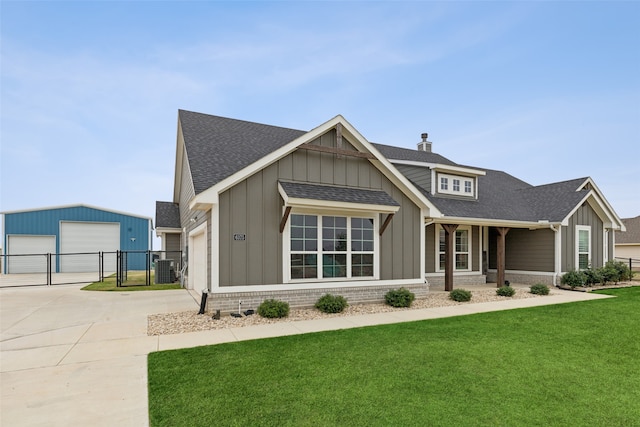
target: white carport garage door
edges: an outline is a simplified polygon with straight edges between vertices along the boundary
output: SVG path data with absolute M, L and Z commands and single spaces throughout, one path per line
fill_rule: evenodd
M 206 231 L 199 234 L 190 236 L 190 240 L 189 271 L 187 288 L 195 290 L 199 294 L 207 287 L 207 248 Z
M 98 252 L 117 252 L 120 248 L 120 223 L 73 222 L 60 222 L 60 272 L 90 272 L 99 271 L 99 261 Z M 116 270 L 116 254 L 104 254 L 104 267 L 105 271 L 111 272 Z M 76 255 L 61 255 L 63 254 L 78 254 Z
M 7 255 L 16 255 L 8 257 L 7 273 L 45 273 L 47 270 L 47 258 L 41 254 L 48 254 L 46 253 L 56 254 L 56 236 L 20 235 L 8 235 L 8 242 Z M 52 261 L 52 271 L 56 271 L 56 260 L 55 255 L 51 257 Z M 31 256 L 17 256 L 17 255 L 38 254 Z

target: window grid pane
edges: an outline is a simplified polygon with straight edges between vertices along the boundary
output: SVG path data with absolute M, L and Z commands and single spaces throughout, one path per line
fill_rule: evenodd
M 366 218 L 292 214 L 290 218 L 290 275 L 291 280 L 326 278 L 345 278 L 374 277 L 374 253 L 375 247 L 374 218 Z M 318 241 L 322 243 L 318 248 Z

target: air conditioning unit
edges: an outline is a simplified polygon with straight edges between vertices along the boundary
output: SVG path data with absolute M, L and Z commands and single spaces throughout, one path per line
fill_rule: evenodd
M 176 281 L 175 269 L 173 265 L 174 261 L 170 259 L 165 259 L 163 260 L 157 260 L 155 264 L 155 284 L 161 284 L 172 283 Z

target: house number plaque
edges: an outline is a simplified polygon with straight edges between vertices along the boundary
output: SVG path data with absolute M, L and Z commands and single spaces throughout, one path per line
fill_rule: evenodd
M 246 234 L 236 233 L 233 236 L 234 241 L 245 241 L 246 239 Z

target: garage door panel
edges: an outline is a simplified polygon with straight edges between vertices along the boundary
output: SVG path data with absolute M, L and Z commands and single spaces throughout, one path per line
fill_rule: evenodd
M 191 252 L 189 262 L 189 271 L 188 288 L 200 292 L 207 286 L 207 258 L 206 233 L 202 233 L 191 237 Z
M 60 263 L 62 272 L 88 272 L 99 271 L 99 261 L 98 252 L 105 252 L 104 257 L 104 268 L 106 272 L 115 271 L 116 263 L 116 253 L 120 248 L 120 223 L 65 222 L 61 222 L 60 229 Z
M 16 273 L 47 273 L 47 258 L 43 255 L 49 253 L 56 254 L 56 236 L 15 235 L 9 235 L 8 242 L 7 254 L 13 256 L 9 256 L 7 262 L 7 273 L 11 274 Z M 52 270 L 56 271 L 56 264 L 55 255 L 52 258 Z

